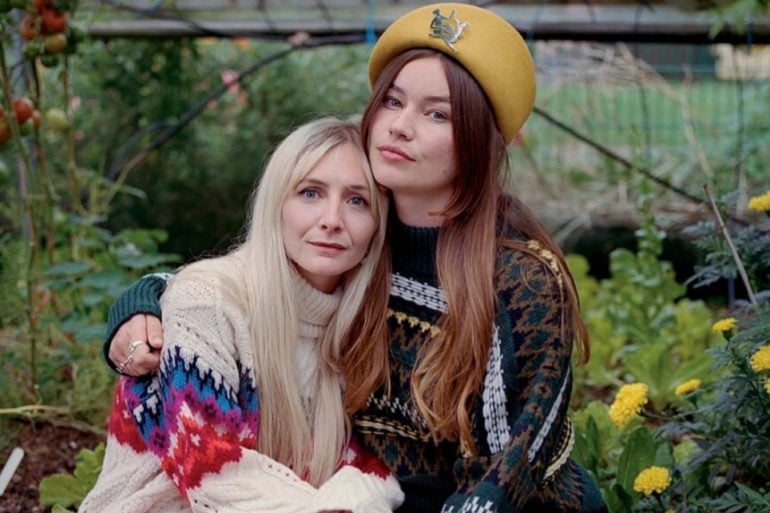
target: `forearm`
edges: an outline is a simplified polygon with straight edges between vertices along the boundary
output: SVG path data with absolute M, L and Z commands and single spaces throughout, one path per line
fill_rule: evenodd
M 527 284 L 502 290 L 500 299 L 506 310 L 499 318 L 498 330 L 490 349 L 490 359 L 477 406 L 475 418 L 477 422 L 474 432 L 479 434 L 479 456 L 464 458 L 455 465 L 458 490 L 447 503 L 458 507 L 469 503 L 486 504 L 494 511 L 519 511 L 542 489 L 548 473 L 570 447 L 568 441 L 571 430 L 567 416 L 572 385 L 571 366 L 572 343 L 569 331 L 564 325 L 565 309 L 557 282 L 542 268 L 529 267 Z

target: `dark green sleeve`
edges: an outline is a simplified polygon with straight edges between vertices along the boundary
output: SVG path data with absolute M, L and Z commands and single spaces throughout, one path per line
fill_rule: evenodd
M 103 348 L 103 357 L 110 368 L 117 372 L 115 365 L 108 357 L 111 340 L 120 327 L 133 316 L 139 314 L 147 314 L 162 318 L 160 304 L 160 299 L 166 287 L 167 281 L 172 275 L 168 273 L 157 273 L 144 276 L 132 285 L 118 297 L 109 309 L 107 328 Z

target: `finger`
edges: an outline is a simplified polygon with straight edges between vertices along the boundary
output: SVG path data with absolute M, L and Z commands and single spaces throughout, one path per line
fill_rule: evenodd
M 148 343 L 142 340 L 135 340 L 130 342 L 129 346 L 129 352 L 127 358 L 118 365 L 118 371 L 123 374 L 136 377 L 141 376 L 156 370 L 159 364 L 159 352 L 152 351 Z
M 158 369 L 160 362 L 160 351 L 150 351 L 150 345 L 144 344 L 137 348 L 134 354 L 134 358 L 131 365 L 124 372 L 132 376 L 141 376 L 155 371 Z
M 133 316 L 121 326 L 111 340 L 108 355 L 111 361 L 118 367 L 127 360 L 130 352 L 130 345 L 133 340 L 146 340 L 146 316 L 141 314 Z
M 146 321 L 147 325 L 146 327 L 147 339 L 150 346 L 153 350 L 158 351 L 162 348 L 163 342 L 163 333 L 160 319 L 152 315 L 146 315 Z

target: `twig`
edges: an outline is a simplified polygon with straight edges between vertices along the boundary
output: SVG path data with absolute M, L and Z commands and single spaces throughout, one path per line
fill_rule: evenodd
M 58 414 L 66 414 L 70 411 L 68 408 L 62 407 L 42 405 L 25 405 L 16 407 L 0 409 L 0 415 L 23 415 L 32 416 L 38 413 L 44 413 L 46 412 Z
M 533 112 L 545 119 L 548 122 L 552 124 L 579 140 L 590 146 L 602 154 L 621 164 L 628 169 L 637 171 L 656 183 L 682 196 L 695 203 L 703 203 L 702 199 L 697 197 L 685 190 L 664 179 L 657 176 L 648 169 L 634 164 L 627 159 L 614 152 L 607 147 L 597 142 L 561 121 L 535 105 Z
M 703 188 L 709 200 L 721 231 L 726 241 L 743 282 L 752 305 L 758 306 L 757 301 L 747 275 L 742 261 L 736 250 L 725 224 L 707 184 L 703 184 Z

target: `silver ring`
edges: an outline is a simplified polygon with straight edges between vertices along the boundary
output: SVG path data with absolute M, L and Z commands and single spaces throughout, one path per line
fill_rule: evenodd
M 128 358 L 122 363 L 117 367 L 118 372 L 123 373 L 125 373 L 126 369 L 132 364 L 133 360 L 133 354 L 129 354 Z
M 141 340 L 135 340 L 130 342 L 129 347 L 129 353 L 127 359 L 123 362 L 117 367 L 118 372 L 125 373 L 125 370 L 132 364 L 134 356 L 135 349 L 139 346 L 145 344 L 145 341 Z

